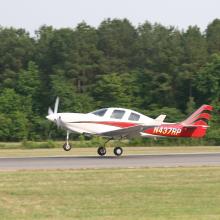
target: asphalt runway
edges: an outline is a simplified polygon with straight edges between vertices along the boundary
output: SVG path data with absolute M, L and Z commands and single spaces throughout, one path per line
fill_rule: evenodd
M 153 167 L 176 167 L 199 166 L 220 166 L 220 153 L 195 153 L 193 154 L 177 154 L 155 155 L 133 155 L 117 157 L 111 156 L 113 157 L 85 156 L 77 157 L 73 156 L 59 157 L 37 157 L 15 158 L 0 158 L 0 171 L 9 170 L 31 170 L 54 169 L 77 169 L 100 168 L 130 168 Z

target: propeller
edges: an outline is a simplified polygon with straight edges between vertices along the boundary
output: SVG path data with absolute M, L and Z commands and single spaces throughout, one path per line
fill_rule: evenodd
M 58 115 L 57 112 L 58 114 L 59 101 L 59 97 L 57 97 L 55 103 L 54 108 L 54 112 L 51 108 L 50 106 L 48 109 L 48 114 L 47 118 L 52 121 L 54 121 L 57 125 L 58 129 L 60 127 L 62 123 L 61 116 Z
M 50 106 L 48 109 L 48 115 L 55 114 L 59 113 L 58 112 L 59 102 L 59 97 L 57 97 L 55 103 L 54 108 L 54 112 L 51 108 Z
M 48 109 L 48 115 L 54 114 L 53 113 L 53 111 L 50 106 Z
M 59 97 L 57 97 L 55 102 L 54 111 L 55 114 L 58 113 L 59 99 Z

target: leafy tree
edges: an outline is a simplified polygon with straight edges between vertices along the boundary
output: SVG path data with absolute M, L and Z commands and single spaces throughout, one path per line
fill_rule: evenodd
M 23 97 L 17 94 L 16 93 L 13 89 L 4 89 L 0 96 L 0 109 L 1 119 L 2 123 L 5 123 L 0 130 L 1 130 L 1 135 L 0 139 L 5 140 L 16 141 L 24 139 L 28 137 L 28 121 L 29 123 L 28 116 L 32 116 L 31 106 L 31 102 L 29 98 Z
M 3 90 L 0 95 L 0 113 L 9 114 L 10 114 L 15 111 L 25 112 L 26 113 L 31 114 L 32 110 L 31 100 L 27 97 L 24 97 L 16 93 L 14 89 L 9 89 L 7 88 Z
M 207 59 L 207 45 L 205 37 L 202 34 L 197 26 L 189 26 L 189 27 L 186 32 L 182 34 L 184 54 L 183 61 L 179 71 L 178 70 L 177 76 L 175 80 L 176 87 L 178 88 L 175 95 L 178 100 L 178 107 L 183 109 L 188 108 L 186 105 L 191 96 L 197 96 L 196 90 L 194 87 L 193 81 L 198 73 L 198 69 L 202 66 L 203 66 Z
M 212 56 L 210 62 L 208 62 L 205 66 L 201 68 L 196 78 L 195 79 L 195 85 L 200 95 L 198 98 L 199 102 L 202 103 L 205 101 L 209 103 L 216 101 L 219 101 L 220 95 L 220 88 L 219 90 L 220 84 L 220 55 L 219 55 L 216 54 Z
M 35 49 L 35 43 L 34 41 L 25 30 L 21 29 L 7 28 L 0 28 L 0 87 L 5 86 L 13 88 L 16 84 L 17 76 L 18 71 L 22 68 L 25 68 L 29 60 L 32 59 Z
M 194 99 L 194 97 L 189 97 L 189 100 L 186 105 L 187 106 L 186 111 L 186 112 L 188 115 L 194 112 L 196 108 L 195 104 L 196 106 Z
M 168 72 L 173 69 L 173 65 L 169 67 L 169 65 L 174 64 L 179 64 L 179 58 L 182 53 L 181 40 L 181 33 L 176 29 L 172 27 L 165 27 L 159 24 L 152 24 L 148 22 L 143 23 L 145 24 L 139 25 L 137 30 L 138 34 L 138 38 L 135 44 L 135 60 L 142 69 L 145 68 L 157 72 Z
M 75 85 L 71 81 L 66 79 L 63 75 L 62 71 L 59 71 L 59 73 L 51 76 L 51 96 L 49 97 L 53 97 L 53 102 L 57 96 L 59 96 L 61 101 L 60 106 L 60 111 L 77 112 L 88 112 L 92 110 L 93 110 L 93 102 L 92 98 L 85 94 L 80 94 L 76 92 L 76 91 Z
M 51 74 L 53 62 L 52 60 L 51 51 L 50 53 L 51 42 L 53 38 L 55 30 L 54 29 L 52 26 L 42 26 L 36 32 L 36 53 L 34 57 L 34 59 L 39 66 L 39 67 L 44 73 L 48 73 L 43 76 L 45 81 L 47 78 L 47 74 Z
M 41 87 L 40 74 L 37 66 L 34 62 L 30 61 L 28 65 L 28 69 L 26 70 L 22 70 L 20 71 L 17 83 L 17 87 L 16 89 L 19 94 L 26 97 L 29 97 L 32 103 L 32 108 L 33 112 L 40 113 L 40 107 L 41 107 L 40 103 L 41 97 L 40 98 Z
M 178 106 L 176 101 L 174 97 L 175 97 L 178 92 L 178 87 L 176 86 L 177 76 L 180 70 L 181 63 L 183 59 L 183 54 L 182 39 L 181 32 L 176 29 L 172 27 L 165 27 L 159 24 L 152 25 L 147 22 L 138 27 L 138 40 L 136 41 L 136 45 L 135 62 L 137 62 L 141 68 L 142 71 L 140 75 L 140 85 L 144 88 L 141 93 L 143 96 L 144 105 L 145 109 L 151 102 L 159 103 L 163 106 L 165 104 L 171 106 Z
M 153 26 L 148 22 L 143 23 L 145 24 L 139 25 L 139 27 L 137 29 L 137 38 L 134 44 L 134 52 L 133 61 L 136 66 L 135 67 L 143 70 L 144 69 L 152 69 L 153 67 L 152 58 L 152 54 L 154 50 L 153 47 L 154 46 L 153 41 Z
M 2 113 L 0 113 L 0 125 L 1 123 L 0 130 L 0 141 L 5 141 L 9 140 L 9 138 L 11 134 L 10 127 L 8 127 L 12 125 L 12 121 L 11 118 L 7 117 L 7 115 Z
M 75 83 L 77 87 L 77 91 L 82 93 L 87 91 L 92 84 L 96 75 L 101 74 L 102 67 L 101 66 L 103 52 L 97 49 L 98 42 L 98 38 L 97 31 L 93 28 L 82 21 L 76 28 L 74 32 L 74 42 L 72 50 L 66 62 L 67 70 L 66 74 L 68 78 L 69 77 L 75 78 Z
M 186 32 L 184 34 L 183 32 L 183 37 L 184 57 L 184 63 L 190 65 L 190 64 L 194 65 L 194 68 L 200 66 L 207 60 L 207 45 L 205 37 L 202 34 L 200 30 L 197 26 L 189 26 Z M 192 67 L 191 69 L 194 71 Z
M 208 50 L 210 54 L 216 53 L 220 52 L 220 19 L 215 19 L 214 21 L 209 24 L 206 30 L 206 34 L 208 46 Z
M 136 28 L 126 19 L 105 19 L 98 28 L 91 27 L 84 22 L 79 23 L 76 27 L 55 29 L 51 26 L 42 26 L 36 31 L 36 35 L 32 37 L 23 29 L 8 28 L 0 27 L 0 121 L 2 125 L 0 129 L 0 140 L 20 140 L 24 138 L 40 140 L 46 138 L 51 135 L 59 139 L 61 133 L 57 132 L 45 118 L 49 104 L 53 107 L 55 98 L 60 96 L 60 111 L 89 112 L 99 107 L 116 106 L 134 109 L 155 117 L 163 113 L 168 115 L 168 121 L 184 120 L 184 113 L 191 113 L 198 106 L 204 103 L 212 104 L 216 108 L 211 124 L 217 132 L 220 120 L 219 114 L 220 84 L 220 27 L 220 20 L 216 19 L 211 22 L 203 34 L 197 26 L 189 26 L 187 30 L 179 30 L 171 26 L 167 27 L 157 23 L 153 24 L 146 22 Z M 218 134 L 212 130 L 208 134 L 208 141 L 213 140 L 212 144 L 220 143 L 217 138 Z
M 111 107 L 109 106 L 128 107 L 130 104 L 130 97 L 128 93 L 127 92 L 127 85 L 123 84 L 123 79 L 121 75 L 115 73 L 111 73 L 113 74 L 104 75 L 99 79 L 95 85 L 92 94 L 93 92 L 93 97 L 95 97 L 96 98 L 98 107 Z
M 133 66 L 132 56 L 134 48 L 134 44 L 137 37 L 137 34 L 135 29 L 127 19 L 120 20 L 118 19 L 108 19 L 103 21 L 100 25 L 98 29 L 99 40 L 98 47 L 99 50 L 103 51 L 104 55 L 103 65 L 104 69 L 103 68 L 104 73 L 121 72 L 125 72 L 129 71 L 129 67 Z
M 40 82 L 40 78 L 38 68 L 35 63 L 31 61 L 28 65 L 28 69 L 26 70 L 22 70 L 19 75 L 17 85 L 17 91 L 22 95 L 27 96 L 29 95 L 33 97 L 34 98 L 36 98 L 37 95 L 39 95 Z
M 43 139 L 44 140 L 45 140 L 52 137 L 49 135 L 52 133 L 56 134 L 55 137 L 59 135 L 59 133 L 53 132 L 56 130 L 55 126 L 51 126 L 51 123 L 47 120 L 45 120 L 45 117 L 42 117 L 37 115 L 33 115 L 29 121 L 28 132 L 28 139 L 33 140 L 38 140 L 38 141 Z M 43 114 L 46 115 L 46 113 Z
M 145 114 L 154 118 L 158 117 L 159 115 L 163 114 L 167 115 L 165 121 L 172 122 L 176 122 L 184 120 L 186 116 L 179 110 L 175 108 L 166 107 L 162 107 L 162 109 L 160 106 L 153 104 L 150 106 L 149 106 L 148 110 L 144 111 Z
M 10 132 L 10 139 L 8 140 L 18 141 L 23 140 L 28 138 L 29 127 L 28 126 L 28 120 L 25 113 L 19 111 L 15 111 L 9 115 L 10 118 L 12 122 L 13 123 L 9 124 Z
M 173 95 L 174 95 L 172 87 L 172 76 L 166 73 L 159 73 L 150 71 L 146 71 L 144 72 L 139 74 L 138 79 L 138 85 L 140 88 L 140 95 L 142 99 L 142 104 L 141 108 L 142 108 L 146 109 L 151 103 L 162 105 L 160 106 L 164 106 L 168 105 L 171 106 L 175 106 L 175 101 Z

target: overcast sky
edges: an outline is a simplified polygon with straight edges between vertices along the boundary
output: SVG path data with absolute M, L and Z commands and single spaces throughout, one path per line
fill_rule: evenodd
M 97 27 L 105 18 L 127 18 L 136 26 L 147 20 L 153 23 L 157 22 L 167 26 L 171 25 L 179 28 L 180 29 L 185 29 L 190 25 L 198 25 L 204 31 L 206 27 L 214 18 L 220 18 L 220 0 L 0 0 L 0 25 L 4 27 L 22 27 L 29 31 L 31 34 L 42 25 L 51 25 L 57 28 L 64 27 L 75 27 L 79 22 L 84 21 L 88 24 Z

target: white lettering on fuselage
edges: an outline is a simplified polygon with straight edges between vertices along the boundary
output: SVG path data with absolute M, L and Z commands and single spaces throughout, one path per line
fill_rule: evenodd
M 165 135 L 176 136 L 181 133 L 182 129 L 181 128 L 167 127 L 163 127 L 159 126 L 161 127 L 155 127 L 153 131 L 153 134 L 158 134 L 162 135 L 160 134 Z

